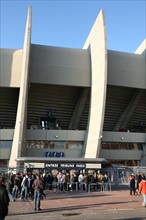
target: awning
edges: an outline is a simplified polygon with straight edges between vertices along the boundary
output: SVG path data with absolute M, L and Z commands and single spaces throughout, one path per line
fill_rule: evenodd
M 16 162 L 20 162 L 31 163 L 29 162 L 38 163 L 88 163 L 93 164 L 91 163 L 97 164 L 95 163 L 100 164 L 105 164 L 109 162 L 106 159 L 102 158 L 57 158 L 41 157 L 20 157 L 16 159 Z

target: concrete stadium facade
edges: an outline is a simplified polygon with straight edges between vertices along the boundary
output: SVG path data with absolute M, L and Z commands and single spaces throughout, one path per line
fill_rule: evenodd
M 26 27 L 23 49 L 0 49 L 1 54 L 0 85 L 0 165 L 7 165 L 11 167 L 18 166 L 16 159 L 22 157 L 40 157 L 89 158 L 105 158 L 112 164 L 121 164 L 129 166 L 146 166 L 146 58 L 146 40 L 143 41 L 134 54 L 116 51 L 107 50 L 104 12 L 101 10 L 82 49 L 77 49 L 31 44 L 31 30 L 32 8 L 29 6 Z

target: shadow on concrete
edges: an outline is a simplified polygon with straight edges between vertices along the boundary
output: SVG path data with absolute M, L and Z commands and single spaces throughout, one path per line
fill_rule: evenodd
M 97 195 L 90 193 L 84 194 L 86 193 L 81 194 L 77 193 L 76 194 L 68 193 L 65 194 L 65 193 L 60 194 L 62 193 L 57 193 L 52 195 L 47 195 L 47 198 L 45 199 L 52 200 L 56 200 L 56 198 L 59 199 L 75 198 L 88 198 L 93 197 L 91 198 L 97 197 L 101 197 L 101 194 L 95 194 Z M 109 193 L 109 195 L 107 194 L 103 195 L 105 194 L 102 194 L 102 198 L 104 196 L 111 196 Z
M 119 220 L 145 220 L 146 218 L 143 218 L 139 217 L 135 218 L 131 217 L 133 218 L 127 218 L 126 219 L 124 218 Z
M 32 204 L 29 203 L 30 207 L 31 205 L 32 210 L 32 212 L 18 213 L 10 213 L 9 216 L 18 215 L 26 215 L 34 213 L 32 214 L 34 214 L 50 212 L 56 212 L 65 211 L 69 211 L 80 210 L 88 208 L 93 208 L 98 206 L 98 207 L 105 205 L 110 205 L 125 204 L 130 202 L 113 202 L 109 203 L 109 202 L 107 203 L 102 203 L 98 204 L 100 203 L 94 204 L 92 202 L 92 204 L 73 206 L 66 207 L 52 208 L 43 209 L 39 211 L 33 211 L 33 209 Z M 102 211 L 102 207 L 101 208 Z

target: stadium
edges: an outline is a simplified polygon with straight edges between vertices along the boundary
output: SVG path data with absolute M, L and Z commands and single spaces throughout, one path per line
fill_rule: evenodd
M 32 8 L 29 6 L 24 39 L 24 45 L 22 49 L 0 49 L 1 64 L 0 75 L 0 166 L 16 167 L 28 162 L 60 161 L 76 161 L 98 163 L 108 161 L 110 165 L 119 164 L 125 166 L 146 166 L 146 38 L 138 47 L 135 53 L 107 50 L 105 18 L 103 10 L 101 10 L 88 36 L 83 48 L 67 48 L 50 46 L 33 44 L 31 41 L 31 30 Z

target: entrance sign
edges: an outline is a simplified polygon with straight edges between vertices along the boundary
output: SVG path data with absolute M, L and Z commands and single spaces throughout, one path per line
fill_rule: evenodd
M 74 169 L 85 169 L 86 167 L 86 165 L 85 164 L 81 164 L 67 163 L 48 163 L 50 164 L 45 164 L 45 168 L 56 168 L 69 169 L 73 168 Z

